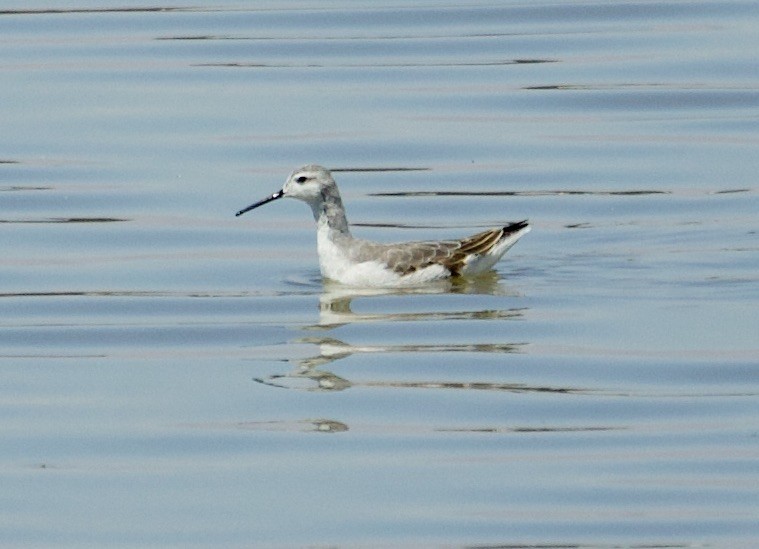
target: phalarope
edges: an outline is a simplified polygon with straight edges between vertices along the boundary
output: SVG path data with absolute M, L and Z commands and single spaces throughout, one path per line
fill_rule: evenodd
M 335 181 L 327 169 L 317 165 L 307 165 L 292 172 L 281 190 L 237 212 L 236 216 L 283 197 L 294 198 L 304 201 L 311 207 L 317 226 L 317 246 L 321 273 L 325 277 L 350 286 L 394 287 L 419 285 L 453 276 L 479 274 L 491 268 L 531 228 L 526 220 L 482 232 L 459 240 L 429 241 L 383 244 L 355 238 L 351 234 L 342 201 Z

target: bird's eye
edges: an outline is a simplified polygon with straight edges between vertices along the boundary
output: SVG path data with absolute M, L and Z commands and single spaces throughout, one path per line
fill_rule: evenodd
M 305 176 L 299 176 L 296 180 L 297 183 L 302 184 L 306 182 L 308 178 Z

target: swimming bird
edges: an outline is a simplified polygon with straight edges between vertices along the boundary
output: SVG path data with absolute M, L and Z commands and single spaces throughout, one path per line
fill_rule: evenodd
M 531 228 L 526 220 L 491 229 L 459 240 L 425 241 L 384 244 L 352 237 L 338 188 L 329 170 L 317 165 L 307 165 L 292 171 L 281 190 L 237 212 L 236 217 L 282 197 L 300 199 L 311 207 L 317 226 L 317 246 L 321 273 L 325 277 L 350 286 L 375 287 L 392 287 L 415 286 L 450 277 L 475 275 L 489 270 Z

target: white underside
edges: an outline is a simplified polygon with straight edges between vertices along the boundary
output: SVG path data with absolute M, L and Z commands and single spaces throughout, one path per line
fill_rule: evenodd
M 344 252 L 330 238 L 327 230 L 318 230 L 317 238 L 320 268 L 323 276 L 345 285 L 357 287 L 405 287 L 416 286 L 450 277 L 450 271 L 441 264 L 431 265 L 408 274 L 401 275 L 389 269 L 381 261 L 368 261 L 357 263 L 349 260 Z M 501 258 L 530 228 L 526 227 L 502 241 L 486 255 L 473 255 L 468 258 L 461 274 L 474 275 L 490 270 Z
M 450 274 L 448 270 L 441 265 L 433 265 L 406 275 L 402 276 L 395 272 L 386 268 L 384 264 L 376 261 L 371 261 L 351 265 L 346 268 L 340 269 L 330 268 L 326 269 L 322 268 L 322 274 L 326 277 L 346 285 L 360 287 L 393 287 L 416 286 L 437 280 L 448 278 Z

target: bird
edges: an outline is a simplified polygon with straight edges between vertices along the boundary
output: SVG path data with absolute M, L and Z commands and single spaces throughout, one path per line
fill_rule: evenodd
M 413 287 L 448 278 L 473 276 L 490 270 L 519 239 L 532 229 L 526 220 L 490 229 L 458 240 L 420 241 L 387 244 L 356 238 L 351 233 L 342 200 L 336 182 L 328 169 L 315 164 L 309 164 L 294 170 L 279 191 L 238 211 L 235 216 L 240 216 L 254 209 L 281 198 L 294 198 L 309 204 L 317 225 L 317 246 L 320 270 L 323 277 L 347 286 L 358 287 Z

